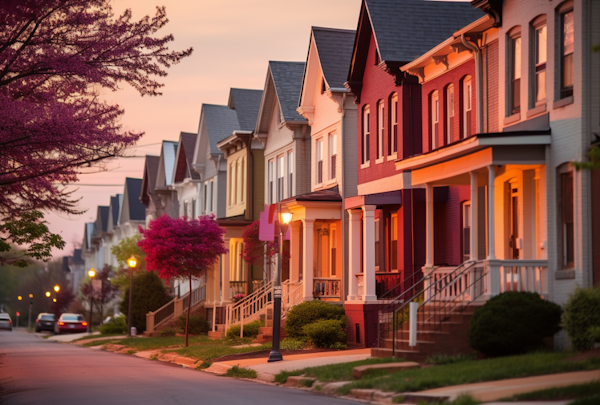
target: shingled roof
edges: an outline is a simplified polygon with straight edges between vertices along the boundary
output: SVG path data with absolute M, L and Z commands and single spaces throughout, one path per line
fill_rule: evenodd
M 121 194 L 117 194 L 116 196 L 111 196 L 110 199 L 110 206 L 111 210 L 110 215 L 112 219 L 112 226 L 114 227 L 118 225 L 119 214 L 120 208 L 120 204 L 122 196 Z
M 272 76 L 280 107 L 285 121 L 306 122 L 308 121 L 296 111 L 301 91 L 304 74 L 305 62 L 291 62 L 269 61 L 269 68 Z
M 405 0 L 364 0 L 372 25 L 378 48 L 381 61 L 409 62 L 431 49 L 460 29 L 485 15 L 482 11 L 471 6 L 469 2 L 451 1 Z
M 236 111 L 224 105 L 203 104 L 202 108 L 209 140 L 209 144 L 211 153 L 221 153 L 217 146 L 218 143 L 223 140 L 232 135 L 233 131 L 240 129 Z
M 185 163 L 187 169 L 185 177 L 187 177 L 189 173 L 192 179 L 200 180 L 200 174 L 194 170 L 192 165 L 193 163 L 193 157 L 197 138 L 197 134 L 193 133 L 181 132 L 180 137 L 179 147 L 183 147 L 186 162 Z M 176 162 L 181 158 L 177 155 Z M 176 167 L 177 169 L 177 162 Z
M 97 208 L 97 212 L 96 225 L 95 232 L 101 233 L 107 231 L 108 222 L 109 208 L 108 206 L 98 206 Z M 97 236 L 101 236 L 99 235 L 94 235 Z
M 141 193 L 142 179 L 134 178 L 126 178 L 125 184 L 126 192 L 128 193 L 129 217 L 130 221 L 145 221 L 145 207 L 139 199 L 138 197 Z
M 255 128 L 263 92 L 262 90 L 247 89 L 231 88 L 228 103 L 228 107 L 236 111 L 238 122 L 241 130 L 248 131 L 253 131 Z
M 156 185 L 156 178 L 159 170 L 160 156 L 146 155 L 145 158 L 144 170 L 142 188 L 141 195 L 139 196 L 142 201 L 146 203 L 145 199 L 156 194 L 154 192 Z M 116 220 L 113 215 L 113 221 L 117 221 Z M 115 197 L 111 197 L 111 205 L 112 203 L 112 198 Z M 148 194 L 147 198 L 144 194 Z M 118 207 L 116 212 L 118 213 Z
M 347 79 L 348 67 L 350 65 L 352 56 L 356 31 L 352 30 L 337 29 L 320 27 L 312 27 L 312 32 L 323 74 L 327 83 L 330 88 L 343 88 L 344 83 Z

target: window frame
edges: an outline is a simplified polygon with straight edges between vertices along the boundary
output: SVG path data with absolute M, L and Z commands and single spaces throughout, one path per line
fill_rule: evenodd
M 285 155 L 281 155 L 277 156 L 276 160 L 277 178 L 276 176 L 277 182 L 277 189 L 276 193 L 277 197 L 277 203 L 285 199 L 284 193 L 285 173 Z
M 507 109 L 507 117 L 521 113 L 521 90 L 522 68 L 522 40 L 521 27 L 516 25 L 506 36 L 507 51 L 506 66 L 508 74 L 507 75 L 507 95 L 506 99 Z M 518 95 L 514 93 L 518 90 Z M 518 101 L 518 105 L 514 102 Z
M 530 108 L 546 104 L 548 96 L 547 89 L 547 75 L 548 53 L 548 28 L 546 14 L 537 17 L 530 23 L 530 70 L 530 87 L 529 104 Z M 545 43 L 541 46 L 539 33 L 543 30 L 545 33 Z M 540 90 L 543 87 L 543 98 L 538 97 Z M 543 85 L 544 86 L 540 86 L 540 78 L 543 74 Z M 541 61 L 542 54 L 546 59 Z M 546 49 L 543 49 L 544 44 Z
M 337 133 L 333 132 L 329 134 L 329 143 L 328 147 L 329 161 L 329 175 L 330 173 L 329 179 L 332 181 L 337 178 Z
M 437 139 L 439 132 L 439 94 L 438 90 L 434 90 L 431 94 L 430 99 L 430 150 L 434 150 L 438 148 Z
M 276 159 L 272 158 L 268 160 L 267 177 L 267 191 L 269 204 L 273 204 L 275 201 L 274 177 L 275 173 L 274 174 L 275 168 L 275 160 Z
M 557 27 L 558 51 L 557 55 L 558 59 L 556 65 L 559 71 L 555 76 L 559 77 L 557 81 L 558 85 L 557 99 L 559 100 L 574 96 L 574 89 L 574 53 L 575 43 L 574 38 L 575 32 L 574 9 L 574 5 L 572 1 L 568 1 L 557 7 L 557 18 L 558 16 Z M 572 27 L 573 33 L 572 51 L 565 55 L 565 17 L 567 14 L 571 14 L 573 21 Z M 565 59 L 569 56 L 571 67 L 571 84 L 566 87 L 564 82 L 565 78 Z
M 389 117 L 388 140 L 388 156 L 392 159 L 397 158 L 398 148 L 398 94 L 399 93 L 395 92 L 390 95 L 389 101 L 389 111 L 388 115 Z
M 473 80 L 471 75 L 467 75 L 462 79 L 461 86 L 462 101 L 461 108 L 461 128 L 460 139 L 465 139 L 469 137 L 473 134 L 472 119 L 469 119 L 469 113 L 473 114 L 472 113 Z
M 294 164 L 293 157 L 293 150 L 289 150 L 287 153 L 288 176 L 288 182 L 287 186 L 288 192 L 288 198 L 292 197 L 293 195 L 293 177 L 294 171 L 293 162 Z
M 394 213 L 390 215 L 390 232 L 389 263 L 389 272 L 398 272 L 399 267 L 398 266 L 398 213 Z
M 324 180 L 324 149 L 323 151 L 324 146 L 324 142 L 323 138 L 316 139 L 316 160 L 315 183 L 316 186 L 322 185 Z
M 363 106 L 362 119 L 362 140 L 361 144 L 362 148 L 362 168 L 370 166 L 370 107 L 367 103 L 367 105 Z
M 381 163 L 384 159 L 384 142 L 385 120 L 385 104 L 383 100 L 379 100 L 377 103 L 377 136 L 376 163 Z
M 452 120 L 455 116 L 455 92 L 453 83 L 449 83 L 446 87 L 446 112 L 445 116 L 446 120 L 446 135 L 445 140 L 447 145 L 452 143 L 452 138 L 453 120 Z

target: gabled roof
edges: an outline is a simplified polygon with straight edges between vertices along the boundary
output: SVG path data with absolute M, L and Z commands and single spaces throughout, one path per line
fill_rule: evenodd
M 125 183 L 125 193 L 127 193 L 128 199 L 127 197 L 129 216 L 129 220 L 134 221 L 145 221 L 145 206 L 141 202 L 138 197 L 140 195 L 142 183 L 142 179 L 134 178 L 126 178 Z
M 356 32 L 355 30 L 351 30 L 317 27 L 312 27 L 312 33 L 318 54 L 323 74 L 327 83 L 330 88 L 343 88 L 344 83 L 347 79 L 348 67 L 350 65 Z
M 305 64 L 304 62 L 291 62 L 269 61 L 269 70 L 272 78 L 284 121 L 289 122 L 307 122 L 307 120 L 296 111 L 300 95 L 303 80 Z
M 122 200 L 122 194 L 118 194 L 115 196 L 111 196 L 110 199 L 110 210 L 109 218 L 112 220 L 112 225 L 113 227 L 118 225 L 118 223 L 120 208 Z M 109 228 L 110 226 L 111 224 L 109 224 Z
M 156 177 L 156 181 L 154 189 L 163 189 L 168 186 L 170 186 L 172 181 L 175 162 L 176 153 L 178 145 L 178 142 L 170 141 L 163 141 L 162 143 L 161 152 L 158 169 Z
M 236 130 L 240 129 L 236 111 L 224 105 L 203 104 L 202 108 L 202 112 L 206 126 L 207 133 L 208 133 L 210 153 L 223 153 L 218 149 L 217 144 L 231 135 Z
M 94 233 L 95 223 L 93 222 L 87 222 L 89 223 L 85 223 L 84 227 L 83 248 L 87 249 L 91 249 L 92 247 L 92 238 Z
M 194 170 L 192 165 L 194 152 L 197 138 L 198 137 L 196 133 L 181 132 L 180 135 L 176 158 L 174 166 L 175 168 L 173 178 L 173 183 L 183 181 L 185 178 L 200 179 L 199 173 Z
M 147 199 L 151 196 L 155 196 L 154 190 L 156 186 L 156 178 L 158 173 L 160 158 L 160 156 L 146 155 L 145 159 L 144 168 L 142 188 L 140 198 L 146 205 L 148 203 Z M 113 216 L 113 221 L 119 220 Z M 111 197 L 111 205 L 112 203 L 112 198 L 115 197 Z M 116 222 L 113 224 L 116 225 Z
M 82 257 L 82 249 L 74 249 L 74 252 L 72 256 L 72 263 L 75 264 L 84 264 L 85 262 Z
M 348 80 L 352 87 L 352 81 L 361 81 L 364 70 L 366 54 L 368 50 L 371 32 L 374 36 L 382 65 L 395 71 L 403 64 L 411 61 L 431 49 L 461 28 L 471 23 L 484 15 L 482 11 L 472 7 L 469 2 L 460 1 L 398 0 L 363 0 L 358 25 Z
M 109 208 L 108 206 L 98 206 L 97 209 L 97 214 L 95 231 L 99 234 L 94 236 L 100 236 L 101 233 L 107 231 L 108 224 Z
M 262 97 L 263 90 L 231 88 L 228 103 L 228 107 L 235 110 L 236 112 L 240 130 L 247 131 L 254 131 Z

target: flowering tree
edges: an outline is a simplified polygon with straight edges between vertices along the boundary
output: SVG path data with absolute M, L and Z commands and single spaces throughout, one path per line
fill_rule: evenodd
M 220 255 L 228 252 L 224 245 L 223 237 L 225 230 L 218 226 L 213 215 L 201 217 L 197 219 L 179 218 L 172 218 L 164 214 L 162 217 L 150 222 L 148 229 L 139 228 L 142 238 L 137 245 L 146 253 L 146 267 L 148 271 L 156 270 L 159 276 L 164 279 L 177 278 L 189 280 L 190 294 L 192 289 L 192 277 L 200 277 L 216 264 Z M 185 346 L 188 347 L 188 327 L 191 308 L 191 300 L 189 298 L 185 334 Z
M 172 52 L 167 45 L 173 40 L 172 34 L 158 37 L 154 34 L 168 22 L 165 7 L 159 7 L 154 17 L 147 16 L 138 21 L 132 21 L 131 9 L 116 18 L 113 13 L 110 0 L 7 0 L 0 3 L 0 119 L 0 220 L 16 216 L 34 209 L 51 209 L 68 213 L 80 213 L 71 194 L 63 186 L 76 181 L 82 170 L 97 170 L 103 168 L 98 164 L 107 159 L 122 155 L 126 147 L 136 142 L 142 134 L 123 130 L 119 120 L 125 111 L 121 107 L 101 101 L 100 95 L 104 90 L 116 91 L 123 82 L 129 84 L 142 95 L 159 95 L 162 84 L 156 78 L 166 76 L 166 69 L 192 53 L 192 49 Z
M 94 280 L 100 280 L 100 291 L 94 291 L 92 280 L 80 286 L 80 290 L 81 294 L 84 298 L 89 299 L 93 296 L 96 307 L 100 315 L 101 322 L 103 318 L 103 308 L 105 304 L 110 302 L 118 295 L 119 287 L 111 282 L 111 277 L 115 274 L 109 265 L 105 265 L 102 270 L 96 273 Z
M 276 237 L 275 241 L 261 241 L 259 238 L 260 221 L 256 221 L 244 228 L 242 235 L 244 246 L 241 256 L 243 260 L 250 265 L 263 265 L 263 259 L 266 258 L 266 264 L 269 268 L 274 265 L 276 256 L 279 252 L 279 238 Z M 289 268 L 289 261 L 291 256 L 289 250 L 289 244 L 284 243 L 283 250 L 282 265 L 284 270 Z

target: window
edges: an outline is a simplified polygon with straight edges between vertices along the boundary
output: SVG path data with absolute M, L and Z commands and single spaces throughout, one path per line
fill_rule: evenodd
M 363 111 L 362 132 L 363 130 L 362 143 L 362 165 L 370 162 L 370 152 L 369 148 L 370 136 L 370 109 L 368 105 L 364 107 Z
M 463 103 L 462 134 L 462 138 L 468 138 L 472 133 L 471 122 L 472 124 L 472 81 L 470 76 L 466 76 L 463 81 Z
M 573 176 L 573 172 L 571 171 L 566 173 L 561 173 L 561 202 L 562 208 L 561 212 L 562 222 L 562 242 L 563 268 L 569 268 L 574 267 L 574 209 Z
M 471 253 L 470 249 L 471 241 L 471 203 L 466 201 L 463 205 L 462 231 L 463 257 L 463 262 L 471 260 Z
M 196 198 L 193 198 L 191 203 L 192 205 L 191 207 L 192 211 L 191 215 L 192 219 L 196 218 Z
M 397 153 L 398 147 L 398 124 L 397 113 L 398 97 L 397 93 L 393 93 L 390 99 L 390 113 L 389 111 L 390 122 L 388 134 L 389 134 L 388 143 L 389 148 L 388 153 L 390 155 Z
M 233 205 L 237 204 L 238 200 L 238 198 L 237 194 L 238 189 L 237 185 L 239 181 L 238 179 L 239 173 L 239 165 L 236 161 L 233 166 L 234 170 L 233 181 L 232 187 L 233 191 L 232 205 Z
M 323 183 L 323 140 L 321 139 L 317 141 L 317 165 L 316 180 L 316 184 L 320 184 Z
M 293 174 L 294 170 L 293 151 L 288 151 L 287 155 L 288 159 L 288 197 L 292 197 L 293 195 Z
M 274 164 L 275 164 L 274 160 L 270 160 L 268 163 L 268 198 L 269 204 L 271 204 L 275 202 L 274 188 Z
M 282 155 L 277 158 L 278 173 L 277 184 L 277 193 L 278 197 L 277 202 L 282 201 L 284 198 L 284 183 L 285 175 L 284 156 Z
M 547 51 L 547 28 L 545 18 L 534 25 L 533 30 L 534 33 L 533 38 L 533 48 L 535 52 L 534 57 L 534 79 L 533 83 L 534 87 L 534 104 L 545 102 L 546 96 L 546 73 Z
M 214 181 L 211 181 L 209 191 L 210 191 L 209 196 L 209 203 L 210 211 L 208 212 L 213 212 L 213 197 Z
M 379 271 L 380 263 L 380 254 L 381 250 L 380 235 L 380 223 L 379 219 L 376 219 L 374 223 L 375 227 L 375 271 Z
M 390 271 L 397 271 L 398 269 L 398 214 L 391 214 L 390 233 Z
M 245 158 L 241 158 L 240 169 L 240 177 L 238 181 L 238 182 L 240 201 L 242 203 L 244 202 L 245 180 L 246 182 L 245 175 Z
M 561 69 L 561 79 L 560 98 L 568 97 L 573 95 L 573 63 L 574 41 L 574 20 L 573 9 L 560 13 L 561 41 L 561 59 L 560 63 Z
M 336 179 L 337 157 L 337 135 L 334 133 L 329 135 L 329 153 L 330 157 L 329 161 L 330 167 L 330 179 Z
M 325 93 L 326 91 L 326 83 L 324 79 L 322 79 L 321 86 L 321 94 Z
M 439 100 L 438 91 L 434 91 L 431 96 L 431 141 L 430 145 L 432 150 L 438 148 L 438 143 L 437 141 L 439 130 L 438 126 L 439 122 Z
M 385 120 L 384 111 L 384 101 L 379 101 L 377 105 L 378 109 L 377 128 L 378 126 L 377 135 L 377 160 L 382 159 L 384 155 L 383 149 L 384 129 L 384 118 Z
M 183 216 L 188 217 L 189 217 L 189 202 L 187 201 L 185 201 L 183 207 Z
M 453 84 L 449 84 L 446 89 L 446 144 L 452 143 L 452 130 L 454 123 L 455 108 L 454 103 L 454 88 Z
M 510 92 L 510 110 L 512 114 L 520 113 L 520 90 L 521 68 L 521 41 L 520 30 L 517 35 L 509 37 L 510 55 L 510 64 L 509 68 L 511 85 Z
M 208 198 L 208 183 L 204 183 L 204 197 L 203 206 L 204 214 L 206 215 L 208 212 L 208 208 L 207 204 Z

